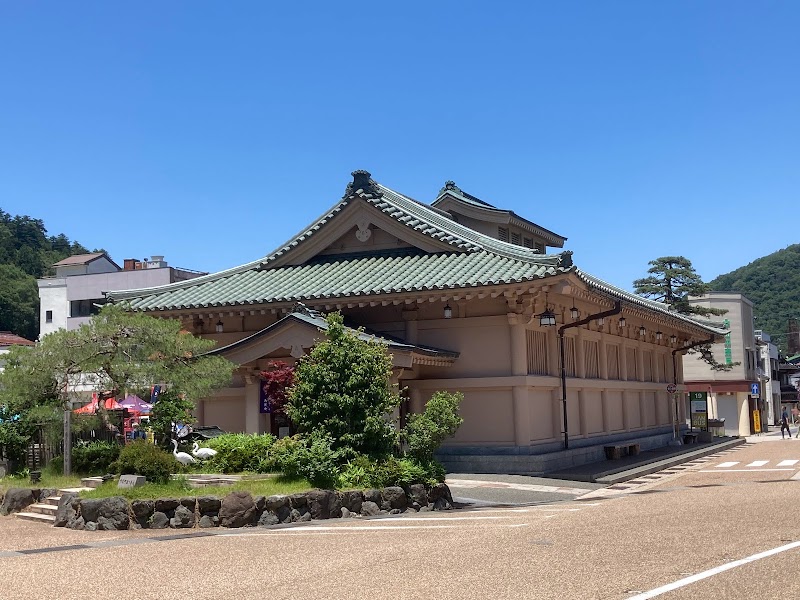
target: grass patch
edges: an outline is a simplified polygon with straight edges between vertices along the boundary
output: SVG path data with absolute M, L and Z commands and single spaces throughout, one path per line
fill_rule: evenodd
M 115 496 L 121 496 L 131 500 L 141 500 L 163 498 L 210 496 L 222 497 L 233 491 L 248 491 L 254 496 L 285 495 L 309 490 L 313 487 L 306 479 L 289 479 L 281 477 L 271 477 L 262 479 L 244 479 L 232 485 L 226 486 L 208 486 L 200 488 L 193 488 L 189 486 L 184 478 L 176 479 L 164 484 L 146 483 L 145 485 L 133 488 L 118 488 L 116 481 L 106 483 L 95 489 L 81 493 L 80 498 L 103 498 Z
M 13 487 L 21 488 L 44 489 L 56 489 L 81 487 L 81 476 L 68 476 L 51 474 L 45 471 L 41 476 L 41 481 L 34 484 L 30 482 L 30 478 L 28 474 L 22 475 L 10 475 L 0 479 L 0 492 L 5 493 L 6 490 Z

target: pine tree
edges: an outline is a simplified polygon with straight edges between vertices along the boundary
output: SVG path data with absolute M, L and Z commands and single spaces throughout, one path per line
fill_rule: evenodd
M 702 296 L 708 293 L 711 289 L 695 271 L 690 260 L 682 256 L 666 256 L 649 261 L 648 277 L 635 280 L 633 284 L 636 293 L 667 304 L 671 310 L 683 315 L 705 317 L 725 315 L 726 310 L 692 305 L 688 298 Z M 696 352 L 715 371 L 726 371 L 739 364 L 720 363 L 714 358 L 710 344 L 703 344 L 692 349 L 690 353 Z

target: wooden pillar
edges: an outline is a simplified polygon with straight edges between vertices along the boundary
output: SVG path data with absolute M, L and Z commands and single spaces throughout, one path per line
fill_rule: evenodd
M 424 412 L 424 405 L 422 399 L 422 395 L 420 390 L 412 387 L 409 391 L 410 401 L 410 408 L 412 414 L 418 414 Z
M 627 348 L 625 344 L 621 344 L 619 347 L 619 360 L 620 380 L 624 381 L 628 381 L 627 355 Z
M 601 393 L 602 426 L 604 433 L 610 433 L 610 426 L 611 420 L 610 415 L 610 411 L 607 394 L 607 390 L 602 390 Z
M 598 343 L 598 349 L 599 375 L 601 380 L 608 380 L 608 368 L 607 349 L 605 341 L 605 334 L 602 334 Z
M 580 389 L 582 390 L 578 390 L 578 399 L 579 421 L 579 430 L 581 437 L 588 437 L 588 428 L 586 416 L 586 396 L 584 390 Z

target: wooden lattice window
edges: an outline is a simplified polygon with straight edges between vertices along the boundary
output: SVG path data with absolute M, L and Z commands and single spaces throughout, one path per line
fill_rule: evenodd
M 607 368 L 608 378 L 614 380 L 620 379 L 619 350 L 619 346 L 610 344 L 606 346 Z
M 503 241 L 508 242 L 509 238 L 509 232 L 508 228 L 500 227 L 498 229 L 498 236 L 501 241 Z
M 585 373 L 585 377 L 591 379 L 595 379 L 599 378 L 599 367 L 598 346 L 598 342 L 594 340 L 583 340 L 584 351 Z
M 523 243 L 524 247 L 532 249 L 534 247 L 533 240 L 534 239 L 526 237 L 523 239 Z
M 544 331 L 527 330 L 527 347 L 528 373 L 534 375 L 549 375 L 549 367 L 547 341 L 547 335 Z
M 516 232 L 512 232 L 511 235 L 511 243 L 517 245 L 521 245 L 521 237 L 520 233 Z
M 654 380 L 653 375 L 652 352 L 648 351 L 643 351 L 643 381 L 650 382 Z
M 627 380 L 633 381 L 638 380 L 637 357 L 636 348 L 626 348 L 626 358 L 627 376 Z
M 566 375 L 569 377 L 576 377 L 576 364 L 575 343 L 575 339 L 571 337 L 564 337 L 564 355 Z

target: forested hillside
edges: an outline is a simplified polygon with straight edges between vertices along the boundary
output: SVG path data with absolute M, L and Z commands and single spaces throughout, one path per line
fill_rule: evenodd
M 741 292 L 754 302 L 755 327 L 775 336 L 774 340 L 781 348 L 786 349 L 786 335 L 779 335 L 788 332 L 788 318 L 800 318 L 800 244 L 795 244 L 764 257 L 760 258 L 745 266 L 718 277 L 709 283 L 712 290 Z
M 49 236 L 42 220 L 24 216 L 13 216 L 0 209 L 0 331 L 9 331 L 31 340 L 35 340 L 38 334 L 38 294 L 36 278 L 51 274 L 51 265 L 69 256 L 89 252 L 86 248 L 79 243 L 70 241 L 64 234 Z

